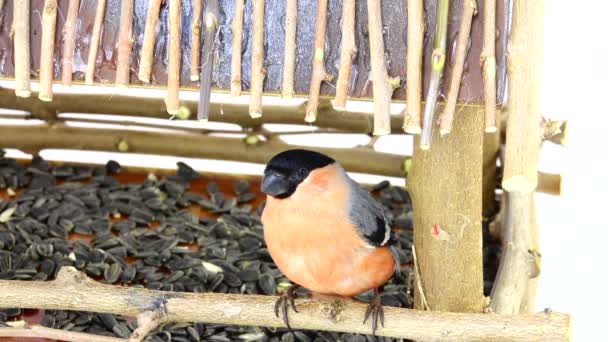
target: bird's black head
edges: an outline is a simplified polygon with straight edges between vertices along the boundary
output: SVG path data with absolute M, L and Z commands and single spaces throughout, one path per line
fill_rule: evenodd
M 261 186 L 261 191 L 273 197 L 281 199 L 287 198 L 293 194 L 300 183 L 305 180 L 309 173 L 316 169 L 324 167 L 335 162 L 335 160 L 327 156 L 320 153 L 308 150 L 298 149 L 292 149 L 280 153 L 274 156 L 267 164 Z

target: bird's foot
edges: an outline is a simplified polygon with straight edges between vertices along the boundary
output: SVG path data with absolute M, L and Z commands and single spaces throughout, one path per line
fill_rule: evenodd
M 372 317 L 372 331 L 374 336 L 376 335 L 376 331 L 378 326 L 378 319 L 382 327 L 384 327 L 384 311 L 382 305 L 380 294 L 378 289 L 374 289 L 374 296 L 372 300 L 371 300 L 365 313 L 363 324 L 365 324 L 370 316 Z
M 292 307 L 293 311 L 297 313 L 298 312 L 296 308 L 294 300 L 297 296 L 295 292 L 301 285 L 293 284 L 282 293 L 277 301 L 276 301 L 274 309 L 276 317 L 279 318 L 279 309 L 283 310 L 282 311 L 282 318 L 288 329 L 293 332 L 290 326 L 288 318 L 288 304 Z

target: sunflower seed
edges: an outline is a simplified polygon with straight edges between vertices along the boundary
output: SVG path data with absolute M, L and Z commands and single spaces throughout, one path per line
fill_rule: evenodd
M 118 264 L 112 264 L 104 270 L 104 277 L 105 281 L 111 284 L 117 282 L 120 277 L 122 270 L 121 266 Z

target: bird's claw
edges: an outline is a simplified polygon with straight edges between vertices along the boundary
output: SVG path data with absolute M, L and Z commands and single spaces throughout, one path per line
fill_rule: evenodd
M 379 291 L 376 289 L 374 292 L 374 296 L 372 300 L 371 300 L 365 313 L 363 324 L 365 324 L 371 315 L 372 318 L 372 332 L 375 337 L 378 324 L 378 319 L 382 327 L 384 327 L 384 312 Z
M 278 299 L 275 304 L 274 311 L 277 318 L 281 318 L 279 315 L 280 308 L 282 311 L 282 318 L 287 327 L 291 331 L 293 331 L 289 323 L 288 316 L 288 306 L 291 306 L 294 312 L 298 313 L 295 304 L 295 299 L 297 296 L 295 292 L 300 286 L 295 284 L 288 288 L 282 293 Z

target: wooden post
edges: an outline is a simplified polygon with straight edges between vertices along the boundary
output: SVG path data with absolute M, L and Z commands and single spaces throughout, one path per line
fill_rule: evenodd
M 406 84 L 407 90 L 407 104 L 404 113 L 404 131 L 413 134 L 421 134 L 421 107 L 422 85 L 422 61 L 424 37 L 424 25 L 423 4 L 423 0 L 408 0 L 408 6 L 407 47 L 407 63 L 406 76 L 407 80 Z
M 251 96 L 249 108 L 249 113 L 252 118 L 258 118 L 262 116 L 262 105 L 263 85 L 265 76 L 264 65 L 264 16 L 265 0 L 252 0 L 253 8 L 252 33 L 251 73 L 250 92 Z
M 45 0 L 44 9 L 42 15 L 42 30 L 40 58 L 40 70 L 39 75 L 40 89 L 38 98 L 43 101 L 51 101 L 53 96 L 52 88 L 53 76 L 53 57 L 56 27 L 57 5 L 57 0 Z
M 115 82 L 117 87 L 128 87 L 130 78 L 130 71 L 131 65 L 130 60 L 133 41 L 132 34 L 133 8 L 133 0 L 122 0 L 121 3 L 120 26 L 119 30 L 118 53 L 116 68 L 116 78 Z
M 294 88 L 295 59 L 296 46 L 297 12 L 297 0 L 287 0 L 286 6 L 285 27 L 285 39 L 284 56 L 282 82 L 282 90 L 281 97 L 288 99 L 293 98 L 295 93 Z
M 355 0 L 344 0 L 342 6 L 343 6 L 342 19 L 342 28 L 341 49 L 339 73 L 336 88 L 336 94 L 334 106 L 336 110 L 345 110 L 346 103 L 350 84 L 352 64 L 353 60 L 356 56 L 357 50 L 355 43 L 355 33 L 354 29 L 355 25 Z
M 101 35 L 101 31 L 103 23 L 104 18 L 104 14 L 106 6 L 106 0 L 98 0 L 97 5 L 95 17 L 94 25 L 89 47 L 89 51 L 86 70 L 85 75 L 85 81 L 87 85 L 92 85 L 94 81 L 94 74 Z
M 324 68 L 325 54 L 325 40 L 327 20 L 327 10 L 328 0 L 319 0 L 317 3 L 317 9 L 315 27 L 315 39 L 313 57 L 312 73 L 308 100 L 305 118 L 305 122 L 311 123 L 316 121 L 318 104 L 319 104 L 320 92 L 321 84 L 326 77 L 325 66 Z
M 31 97 L 30 80 L 30 74 L 31 70 L 30 63 L 30 0 L 15 0 L 13 7 L 14 51 L 15 75 L 16 84 L 15 85 L 15 93 L 17 97 Z
M 75 47 L 76 23 L 80 4 L 80 0 L 70 0 L 68 9 L 68 13 L 63 32 L 63 45 L 62 68 L 62 83 L 66 86 L 71 86 L 72 82 L 73 66 L 73 59 Z
M 160 8 L 162 0 L 150 0 L 148 6 L 144 35 L 139 66 L 138 77 L 142 82 L 149 83 L 150 81 L 150 76 L 151 72 L 156 31 L 156 27 L 159 17 Z
M 206 5 L 204 19 L 205 34 L 204 39 L 202 55 L 202 64 L 200 74 L 199 102 L 198 106 L 197 119 L 203 121 L 208 121 L 210 106 L 210 100 L 213 77 L 213 68 L 215 57 L 214 52 L 216 37 L 219 21 L 219 9 L 217 0 L 209 0 Z
M 181 55 L 181 46 L 180 42 L 181 28 L 181 0 L 170 0 L 169 5 L 169 58 L 168 73 L 167 96 L 165 101 L 168 114 L 173 115 L 177 115 L 179 108 L 179 85 L 180 77 Z
M 242 32 L 243 24 L 244 0 L 235 0 L 235 10 L 231 25 L 232 37 L 231 75 L 231 95 L 237 97 L 241 95 L 241 83 L 242 79 L 241 75 L 242 63 L 242 40 L 243 30 Z
M 499 156 L 500 140 L 500 134 L 489 134 L 485 133 L 483 139 L 483 167 L 482 171 L 483 175 L 483 215 L 487 217 L 495 211 L 495 193 L 497 185 L 497 160 Z M 500 119 L 500 111 L 497 111 L 495 117 Z M 497 120 L 498 127 L 500 130 L 500 120 Z M 484 114 L 487 114 L 487 107 L 485 107 Z
M 192 21 L 191 26 L 191 45 L 190 78 L 191 81 L 198 81 L 200 78 L 199 70 L 200 66 L 200 56 L 201 32 L 203 5 L 204 0 L 194 0 Z

